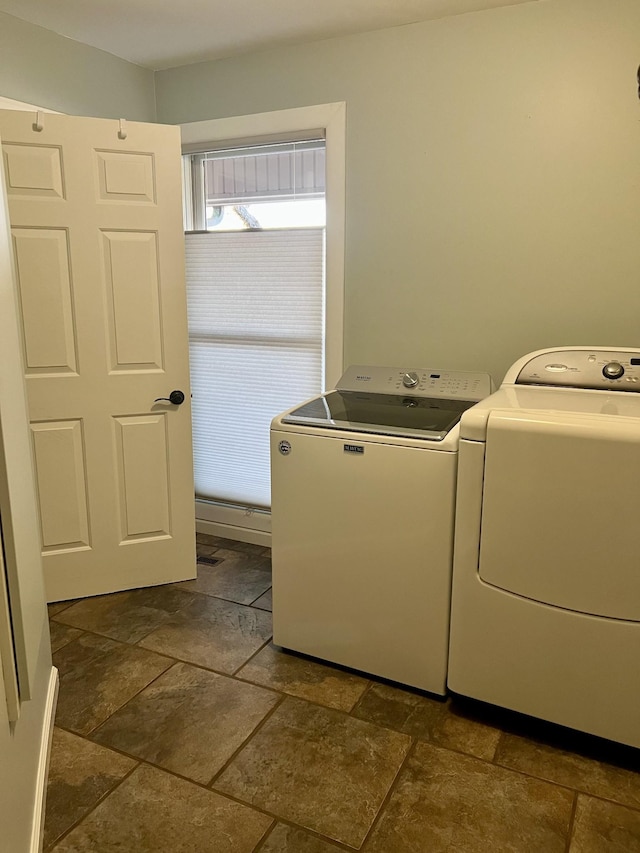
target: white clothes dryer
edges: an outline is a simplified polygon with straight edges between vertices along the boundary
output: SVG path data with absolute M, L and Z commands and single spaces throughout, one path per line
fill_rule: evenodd
M 344 375 L 335 389 L 274 418 L 271 430 L 272 542 L 274 642 L 280 646 L 438 694 L 445 694 L 449 624 L 454 508 L 459 420 L 462 413 L 492 391 L 488 374 L 452 371 L 353 366 Z
M 510 368 L 500 389 L 461 418 L 448 685 L 451 691 L 640 748 L 640 368 L 640 349 L 574 347 L 538 351 L 522 358 Z

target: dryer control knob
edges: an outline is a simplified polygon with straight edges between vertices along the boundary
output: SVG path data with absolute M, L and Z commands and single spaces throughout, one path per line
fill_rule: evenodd
M 602 372 L 604 377 L 607 379 L 617 379 L 623 376 L 624 372 L 624 367 L 619 362 L 613 361 L 605 365 Z
M 419 379 L 418 374 L 414 372 L 410 372 L 404 374 L 402 381 L 403 385 L 408 388 L 412 388 L 418 385 Z

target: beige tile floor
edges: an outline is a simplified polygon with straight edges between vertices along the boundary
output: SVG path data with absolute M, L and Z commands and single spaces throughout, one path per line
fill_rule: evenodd
M 61 678 L 47 799 L 45 850 L 66 853 L 328 853 L 342 850 L 393 853 L 640 853 L 640 752 L 458 698 L 445 701 L 278 650 L 272 644 L 269 549 L 199 535 L 198 554 L 220 562 L 199 564 L 198 580 L 49 606 L 54 660 Z

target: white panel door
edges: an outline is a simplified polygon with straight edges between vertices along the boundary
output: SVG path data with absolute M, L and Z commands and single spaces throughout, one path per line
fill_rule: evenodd
M 195 577 L 195 560 L 190 402 L 184 271 L 179 130 L 174 127 L 47 114 L 42 117 L 42 130 L 37 130 L 36 113 L 0 111 L 0 121 L 22 326 L 22 339 L 37 482 L 47 599 L 60 600 Z M 175 389 L 185 394 L 182 406 L 162 401 Z

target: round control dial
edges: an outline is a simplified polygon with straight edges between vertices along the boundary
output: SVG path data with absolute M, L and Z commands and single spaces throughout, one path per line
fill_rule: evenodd
M 625 371 L 623 365 L 616 361 L 612 361 L 605 365 L 602 371 L 604 378 L 613 380 L 617 379 L 623 376 Z
M 403 386 L 408 388 L 412 388 L 418 385 L 419 379 L 418 374 L 414 372 L 409 372 L 404 374 L 402 380 Z

